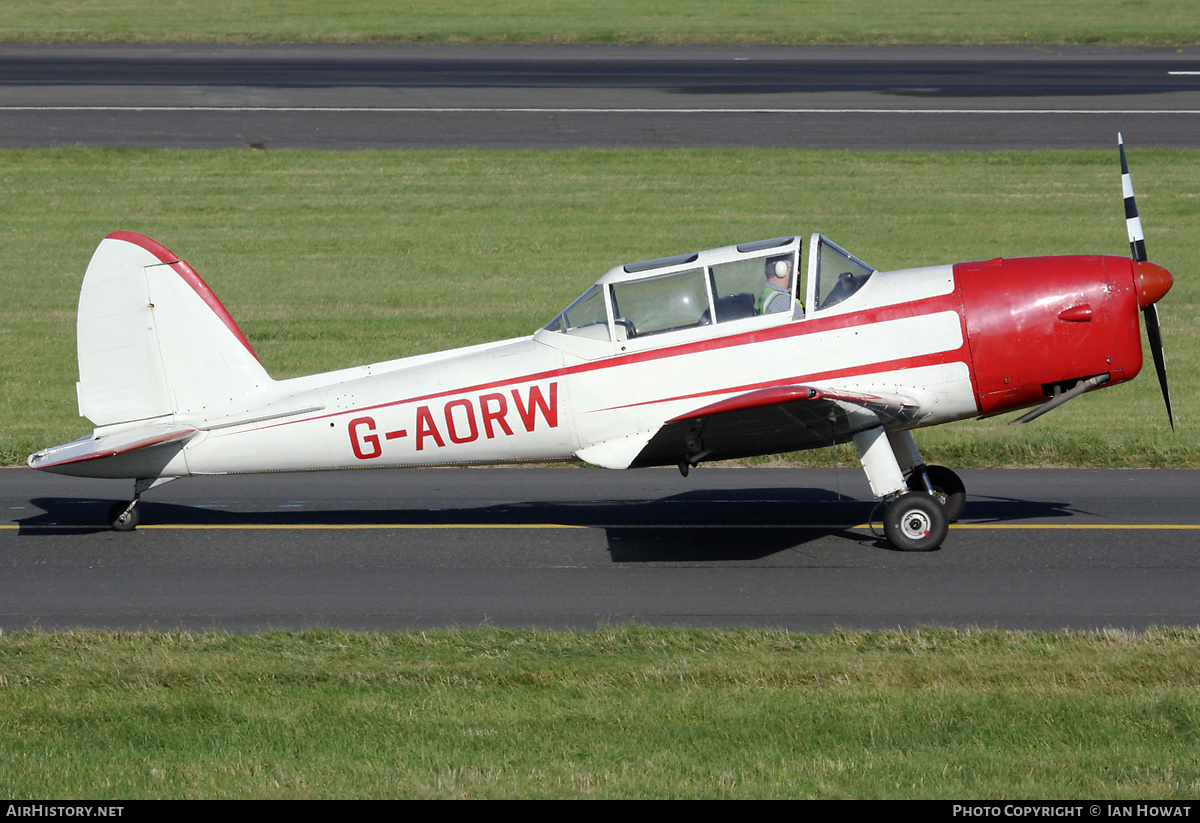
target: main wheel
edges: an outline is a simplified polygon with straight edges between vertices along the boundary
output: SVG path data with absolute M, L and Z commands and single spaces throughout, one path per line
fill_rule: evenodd
M 140 512 L 136 503 L 118 502 L 111 507 L 108 514 L 108 521 L 111 528 L 116 531 L 133 531 L 140 522 Z
M 965 487 L 958 475 L 948 468 L 936 464 L 922 467 L 934 490 L 934 496 L 943 506 L 949 523 L 957 522 L 965 507 L 966 500 Z M 927 492 L 920 473 L 923 470 L 919 469 L 911 474 L 907 482 L 908 488 L 915 492 Z
M 904 551 L 933 551 L 941 545 L 948 533 L 948 521 L 945 510 L 937 500 L 926 493 L 910 492 L 900 496 L 887 507 L 884 516 L 884 531 L 889 542 L 898 549 Z

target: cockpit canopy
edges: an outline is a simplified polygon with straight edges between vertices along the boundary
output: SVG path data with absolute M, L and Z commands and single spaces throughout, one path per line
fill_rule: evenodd
M 618 342 L 687 329 L 741 321 L 769 315 L 775 319 L 762 323 L 787 322 L 805 317 L 806 294 L 799 282 L 801 241 L 794 235 L 620 266 L 613 269 L 545 326 L 545 330 L 584 339 Z M 873 272 L 872 268 L 819 235 L 814 235 L 810 252 L 807 299 L 820 310 L 834 306 L 860 289 Z
M 876 270 L 822 235 L 814 235 L 810 247 L 809 275 L 812 305 L 819 312 L 832 308 L 858 292 Z

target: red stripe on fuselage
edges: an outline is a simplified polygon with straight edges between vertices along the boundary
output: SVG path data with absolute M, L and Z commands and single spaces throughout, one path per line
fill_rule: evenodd
M 861 366 L 822 372 L 805 373 L 773 380 L 724 388 L 591 410 L 593 412 L 602 412 L 691 399 L 700 399 L 725 394 L 746 392 L 797 385 L 805 385 L 827 379 L 856 377 L 877 372 L 891 372 L 953 362 L 968 362 L 968 352 L 965 345 L 955 350 L 908 358 L 877 362 Z
M 956 292 L 916 302 L 887 306 L 825 318 L 806 319 L 771 328 L 614 356 L 602 360 L 510 378 L 451 389 L 264 426 L 246 431 L 257 431 L 449 397 L 532 383 L 550 379 L 708 351 L 752 345 L 757 343 L 882 322 L 955 311 L 963 324 L 961 303 Z M 784 385 L 833 377 L 845 377 L 957 361 L 970 362 L 964 325 L 963 343 L 958 350 L 916 357 L 882 361 L 853 368 L 791 376 L 773 381 L 714 390 L 693 395 L 698 397 Z M 644 401 L 643 406 L 688 397 Z

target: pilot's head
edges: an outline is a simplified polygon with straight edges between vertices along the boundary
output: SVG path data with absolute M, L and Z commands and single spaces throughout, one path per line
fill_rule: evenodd
M 766 275 L 767 281 L 782 286 L 786 287 L 790 286 L 792 271 L 792 265 L 790 257 L 776 257 L 768 260 L 766 264 Z

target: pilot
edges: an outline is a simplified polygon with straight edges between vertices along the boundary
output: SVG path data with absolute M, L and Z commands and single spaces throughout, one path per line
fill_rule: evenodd
M 760 315 L 786 311 L 792 307 L 795 316 L 803 316 L 803 305 L 791 299 L 791 291 L 793 276 L 792 256 L 783 256 L 768 259 L 765 270 L 766 281 L 755 304 L 755 312 Z

